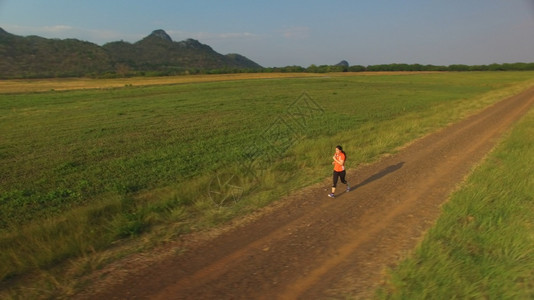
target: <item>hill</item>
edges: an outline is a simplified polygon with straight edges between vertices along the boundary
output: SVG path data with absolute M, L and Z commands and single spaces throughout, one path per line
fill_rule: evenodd
M 64 77 L 71 76 L 83 76 L 108 73 L 123 75 L 134 72 L 147 72 L 176 73 L 201 70 L 228 69 L 262 69 L 260 65 L 239 54 L 233 54 L 223 55 L 214 51 L 211 47 L 193 39 L 178 42 L 174 42 L 164 30 L 156 30 L 141 40 L 132 44 L 124 41 L 111 42 L 101 46 L 88 42 L 75 39 L 48 39 L 36 36 L 30 36 L 24 37 L 11 34 L 0 28 L 0 78 Z

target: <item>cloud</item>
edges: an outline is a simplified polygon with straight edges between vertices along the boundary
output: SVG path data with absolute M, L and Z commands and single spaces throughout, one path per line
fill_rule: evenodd
M 68 38 L 72 38 L 89 41 L 95 43 L 104 43 L 112 41 L 123 40 L 135 41 L 143 37 L 143 35 L 126 34 L 111 30 L 87 29 L 78 28 L 67 25 L 62 25 L 40 26 L 42 27 L 32 26 L 7 25 L 3 28 L 9 32 L 18 35 L 26 36 L 31 35 L 36 35 L 48 38 L 59 38 L 63 39 Z
M 6 25 L 5 30 L 12 33 L 22 35 L 43 35 L 60 34 L 69 32 L 73 31 L 73 27 L 66 25 L 56 25 L 50 26 L 34 27 L 28 26 L 10 25 Z
M 247 32 L 243 32 L 241 33 L 222 33 L 217 35 L 217 37 L 225 39 L 228 38 L 240 38 L 238 39 L 247 38 L 253 38 L 258 37 L 258 35 Z
M 73 31 L 74 28 L 70 26 L 66 25 L 56 25 L 52 26 L 48 26 L 42 27 L 40 29 L 41 32 L 50 33 L 57 33 L 68 32 Z
M 310 35 L 310 27 L 301 26 L 299 27 L 293 27 L 284 29 L 282 32 L 283 37 L 287 39 L 305 39 L 309 37 Z
M 191 38 L 201 40 L 213 40 L 217 39 L 220 40 L 241 39 L 239 40 L 254 38 L 258 37 L 258 35 L 253 33 L 245 32 L 230 32 L 224 33 L 202 32 L 191 32 L 176 30 L 170 30 L 166 32 L 173 37 L 173 40 L 181 40 Z

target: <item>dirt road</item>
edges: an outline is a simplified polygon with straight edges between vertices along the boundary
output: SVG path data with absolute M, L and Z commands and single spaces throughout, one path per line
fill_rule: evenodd
M 519 95 L 506 99 L 467 119 L 417 141 L 396 154 L 371 165 L 363 166 L 349 172 L 348 179 L 355 185 L 350 193 L 339 193 L 336 199 L 328 198 L 325 189 L 330 183 L 326 181 L 298 192 L 267 209 L 262 213 L 209 239 L 193 243 L 182 253 L 167 256 L 163 261 L 154 260 L 144 268 L 124 271 L 120 281 L 111 286 L 101 285 L 101 290 L 86 291 L 89 298 L 100 299 L 309 299 L 342 298 L 349 295 L 359 298 L 369 298 L 384 278 L 385 268 L 393 266 L 413 249 L 439 216 L 441 206 L 456 187 L 495 145 L 504 132 L 534 104 L 534 87 Z

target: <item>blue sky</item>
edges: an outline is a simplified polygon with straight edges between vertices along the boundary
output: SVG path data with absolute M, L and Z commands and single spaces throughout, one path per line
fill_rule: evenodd
M 11 33 L 23 36 L 37 35 L 49 38 L 75 38 L 102 45 L 108 42 L 120 40 L 136 42 L 157 29 L 163 29 L 177 42 L 191 37 L 209 45 L 220 54 L 239 53 L 266 67 L 297 65 L 307 67 L 311 65 L 335 64 L 344 59 L 352 65 L 366 65 L 397 63 L 415 63 L 441 65 L 460 64 L 472 65 L 497 63 L 534 62 L 534 0 L 352 0 L 307 1 L 287 0 L 226 0 L 197 0 L 193 1 L 171 0 L 84 0 L 0 0 L 0 27 Z

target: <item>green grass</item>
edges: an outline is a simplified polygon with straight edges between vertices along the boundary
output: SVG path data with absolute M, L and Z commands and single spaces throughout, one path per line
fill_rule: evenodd
M 210 227 L 263 206 L 294 189 L 319 181 L 329 174 L 332 149 L 341 143 L 349 154 L 348 167 L 374 160 L 404 144 L 531 85 L 532 72 L 489 73 L 441 73 L 433 74 L 245 80 L 160 86 L 36 93 L 0 94 L 0 277 L 2 281 L 38 270 L 45 270 L 67 260 L 107 249 L 119 241 L 144 234 L 151 236 L 153 241 L 172 238 L 183 233 Z M 229 178 L 236 191 L 216 185 L 217 180 Z M 220 197 L 229 192 L 233 197 Z
M 443 208 L 442 215 L 412 256 L 403 261 L 396 269 L 391 271 L 388 283 L 379 290 L 379 298 L 386 299 L 532 299 L 534 295 L 534 112 L 532 108 L 524 119 L 515 127 L 509 136 L 474 172 Z

